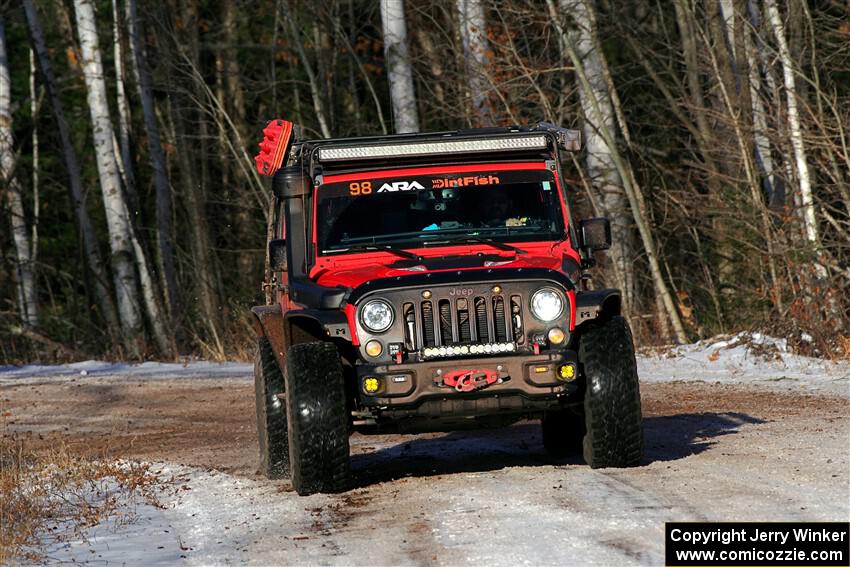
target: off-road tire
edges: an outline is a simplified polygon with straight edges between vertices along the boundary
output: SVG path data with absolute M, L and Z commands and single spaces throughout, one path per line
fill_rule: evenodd
M 627 321 L 620 315 L 595 323 L 581 334 L 579 356 L 586 382 L 584 405 L 586 433 L 583 440 L 583 453 L 585 461 L 593 468 L 638 466 L 642 456 L 642 422 L 639 387 L 632 335 Z
M 288 351 L 284 376 L 286 388 L 286 401 L 289 431 L 289 449 L 291 478 L 293 486 L 300 496 L 320 492 L 336 492 L 346 488 L 350 474 L 348 411 L 346 401 L 342 368 L 337 348 L 330 343 L 312 342 L 292 346 Z
M 254 363 L 254 375 L 256 402 L 257 428 L 259 442 L 260 464 L 260 473 L 270 479 L 287 478 L 289 473 L 288 425 L 284 401 L 278 398 L 276 394 L 285 392 L 283 375 L 277 362 L 270 342 L 265 336 L 258 339 L 258 345 Z
M 562 457 L 580 453 L 582 449 L 582 444 L 585 431 L 584 417 L 569 409 L 559 409 L 545 412 L 541 422 L 543 445 L 547 452 L 554 457 Z

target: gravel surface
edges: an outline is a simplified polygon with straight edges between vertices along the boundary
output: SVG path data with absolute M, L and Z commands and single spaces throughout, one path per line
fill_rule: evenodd
M 61 442 L 90 455 L 150 461 L 166 481 L 160 508 L 139 505 L 135 524 L 95 527 L 87 540 L 50 549 L 51 560 L 113 565 L 128 564 L 403 564 L 662 565 L 664 521 L 733 520 L 850 520 L 850 413 L 847 396 L 766 380 L 758 387 L 732 383 L 681 382 L 680 368 L 674 382 L 659 381 L 657 360 L 652 379 L 642 384 L 645 442 L 645 464 L 635 469 L 589 470 L 578 457 L 553 462 L 543 451 L 538 423 L 524 422 L 505 429 L 410 436 L 353 436 L 354 487 L 344 494 L 298 497 L 285 481 L 270 482 L 257 476 L 252 381 L 242 365 L 200 379 L 152 371 L 143 375 L 57 372 L 0 378 L 1 413 L 6 414 L 3 435 L 24 438 L 31 446 L 47 448 Z

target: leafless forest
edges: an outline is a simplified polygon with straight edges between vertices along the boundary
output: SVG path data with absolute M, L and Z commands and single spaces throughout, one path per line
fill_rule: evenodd
M 261 299 L 269 190 L 251 160 L 264 122 L 279 115 L 298 123 L 309 138 L 550 122 L 583 130 L 585 146 L 569 165 L 576 216 L 609 216 L 616 241 L 595 284 L 620 287 L 638 340 L 644 344 L 687 341 L 746 328 L 780 334 L 805 353 L 850 357 L 850 4 L 845 0 L 674 0 L 670 2 L 591 0 L 291 1 L 287 0 L 0 0 L 0 362 L 67 360 L 86 357 L 171 358 L 185 353 L 215 359 L 245 357 L 252 343 L 248 308 Z

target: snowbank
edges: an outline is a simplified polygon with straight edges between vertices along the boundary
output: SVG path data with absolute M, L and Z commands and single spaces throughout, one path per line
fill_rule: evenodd
M 638 368 L 641 382 L 673 382 L 694 381 L 765 386 L 775 389 L 805 390 L 846 396 L 850 397 L 850 362 L 835 362 L 796 355 L 789 352 L 785 340 L 766 336 L 759 333 L 741 333 L 731 337 L 709 339 L 692 344 L 675 347 L 664 353 L 638 355 Z

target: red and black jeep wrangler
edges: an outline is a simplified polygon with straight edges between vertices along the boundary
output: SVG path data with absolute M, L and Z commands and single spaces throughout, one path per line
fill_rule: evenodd
M 298 141 L 289 122 L 270 121 L 256 162 L 261 173 L 273 176 L 273 234 L 269 243 L 271 303 L 253 308 L 258 344 L 255 378 L 261 470 L 271 478 L 289 475 L 298 494 L 344 490 L 349 474 L 349 435 L 354 431 L 418 432 L 510 424 L 520 419 L 541 418 L 544 447 L 556 455 L 580 449 L 590 467 L 628 467 L 640 463 L 642 446 L 640 398 L 631 332 L 621 313 L 618 290 L 587 290 L 583 271 L 593 265 L 592 252 L 610 247 L 610 226 L 605 218 L 573 222 L 561 169 L 562 153 L 579 149 L 579 132 L 545 125 L 345 139 Z

